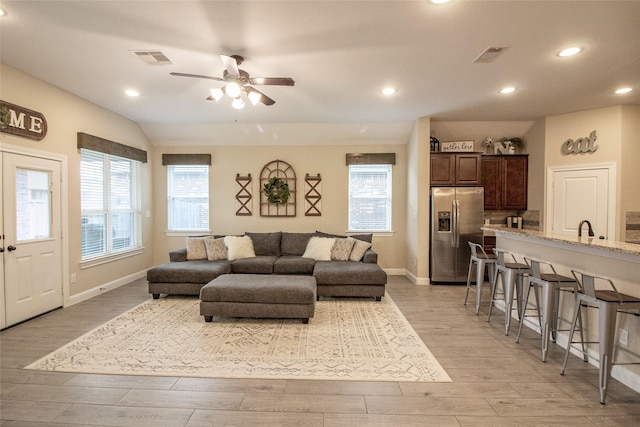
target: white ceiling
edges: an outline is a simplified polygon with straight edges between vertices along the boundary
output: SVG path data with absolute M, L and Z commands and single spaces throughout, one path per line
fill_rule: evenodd
M 414 120 L 427 115 L 437 120 L 475 121 L 534 120 L 544 116 L 620 104 L 640 104 L 640 1 L 452 1 L 442 6 L 426 1 L 30 1 L 3 0 L 0 5 L 8 14 L 0 19 L 0 61 L 140 123 L 153 143 L 200 143 L 215 134 L 232 134 L 234 126 L 253 137 L 275 140 L 273 135 L 265 136 L 265 129 L 286 125 L 296 137 L 310 130 L 341 135 L 342 140 L 406 140 Z M 250 105 L 239 111 L 232 109 L 228 98 L 216 103 L 205 100 L 214 81 L 169 76 L 172 71 L 219 76 L 223 73 L 219 54 L 240 54 L 246 58 L 241 67 L 255 77 L 293 77 L 295 87 L 263 86 L 257 87 L 277 102 L 274 106 Z M 133 55 L 131 50 L 161 50 L 174 65 L 148 66 Z M 490 45 L 509 48 L 491 64 L 475 64 L 471 62 Z M 572 44 L 586 49 L 574 58 L 560 58 L 555 53 Z M 396 86 L 399 93 L 386 98 L 378 92 L 386 85 Z M 636 90 L 623 96 L 612 94 L 620 86 L 633 86 Z M 511 84 L 519 89 L 511 95 L 500 95 L 497 90 Z M 136 88 L 142 95 L 133 100 L 122 93 L 128 88 Z

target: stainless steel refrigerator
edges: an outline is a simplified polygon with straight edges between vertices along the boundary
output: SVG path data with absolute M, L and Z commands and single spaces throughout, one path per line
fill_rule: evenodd
M 466 282 L 471 251 L 468 242 L 482 244 L 483 236 L 481 228 L 483 223 L 484 207 L 484 189 L 480 187 L 431 187 L 431 198 L 430 257 L 430 277 L 432 283 L 447 283 Z

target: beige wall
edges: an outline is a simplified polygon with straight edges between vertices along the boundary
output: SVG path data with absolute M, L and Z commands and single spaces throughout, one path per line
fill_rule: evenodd
M 379 264 L 386 269 L 404 268 L 406 255 L 406 221 L 405 212 L 407 201 L 407 146 L 403 143 L 395 145 L 287 146 L 254 146 L 166 147 L 157 147 L 152 160 L 155 165 L 161 165 L 162 153 L 207 153 L 212 155 L 212 165 L 210 171 L 210 229 L 215 234 L 231 234 L 247 232 L 288 231 L 321 231 L 343 234 L 347 231 L 348 201 L 348 168 L 345 161 L 345 153 L 372 152 L 396 152 L 396 164 L 393 168 L 393 205 L 392 220 L 393 234 L 374 235 L 373 248 L 379 255 Z M 261 217 L 259 213 L 259 176 L 264 165 L 276 159 L 289 163 L 294 169 L 297 179 L 297 217 Z M 154 206 L 155 224 L 153 234 L 155 248 L 154 265 L 168 261 L 168 251 L 185 246 L 185 236 L 167 236 L 166 181 L 166 167 L 159 166 L 154 169 Z M 321 174 L 322 180 L 322 215 L 318 217 L 304 217 L 304 177 L 307 173 L 311 175 Z M 252 188 L 253 196 L 252 204 L 253 216 L 235 216 L 236 206 L 235 195 L 239 188 L 235 181 L 236 174 L 245 175 L 250 173 L 253 178 Z
M 545 158 L 545 121 L 542 119 L 535 122 L 524 135 L 525 147 L 525 151 L 529 154 L 528 165 L 528 210 L 537 210 L 542 214 L 544 207 L 544 175 L 545 168 L 544 164 Z M 543 227 L 543 215 L 540 215 L 541 225 Z
M 406 243 L 407 251 L 404 266 L 409 278 L 417 284 L 424 285 L 429 283 L 429 224 L 430 219 L 429 204 L 429 186 L 430 166 L 429 153 L 430 147 L 429 142 L 431 121 L 427 116 L 418 119 L 414 125 L 408 146 L 407 201 L 406 209 L 407 235 Z
M 62 219 L 68 223 L 69 265 L 69 274 L 77 275 L 77 282 L 69 285 L 69 297 L 133 274 L 139 273 L 152 265 L 151 219 L 143 215 L 142 222 L 143 245 L 145 249 L 143 254 L 118 261 L 80 270 L 80 242 L 81 238 L 80 213 L 80 184 L 79 155 L 77 149 L 77 132 L 84 132 L 144 150 L 150 150 L 150 145 L 138 124 L 16 70 L 1 64 L 0 92 L 2 100 L 42 113 L 46 118 L 48 126 L 47 136 L 39 142 L 0 132 L 0 141 L 11 146 L 48 152 L 67 156 L 68 174 L 66 185 L 68 193 L 68 218 Z M 142 166 L 142 212 L 151 211 L 151 163 Z
M 638 210 L 638 191 L 638 166 L 640 159 L 637 146 L 639 111 L 639 106 L 619 106 L 590 110 L 548 117 L 546 119 L 545 139 L 546 143 L 545 154 L 545 169 L 554 166 L 566 166 L 587 165 L 605 163 L 616 163 L 616 203 L 615 210 L 616 214 L 615 235 L 616 240 L 624 241 L 624 210 Z M 561 145 L 568 139 L 576 139 L 582 137 L 588 137 L 594 129 L 597 133 L 597 151 L 584 154 L 574 154 L 566 155 L 561 153 Z
M 626 220 L 625 216 L 628 211 L 640 212 L 640 105 L 629 105 L 622 107 L 622 123 L 621 142 L 622 148 L 621 171 L 620 175 L 622 186 L 620 193 L 620 209 L 618 212 L 618 221 L 624 225 Z M 624 227 L 621 226 L 621 240 L 624 240 Z

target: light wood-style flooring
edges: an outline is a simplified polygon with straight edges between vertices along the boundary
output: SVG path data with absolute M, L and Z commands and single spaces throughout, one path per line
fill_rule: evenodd
M 137 376 L 117 376 L 28 371 L 21 368 L 149 298 L 145 280 L 139 280 L 68 308 L 55 311 L 0 333 L 1 375 L 0 426 L 188 426 L 535 426 L 640 426 L 640 395 L 613 379 L 605 406 L 599 403 L 597 369 L 572 355 L 565 376 L 558 375 L 564 351 L 553 343 L 547 363 L 540 362 L 540 336 L 528 329 L 524 332 L 520 344 L 514 344 L 517 323 L 509 336 L 504 336 L 503 313 L 496 309 L 490 323 L 486 321 L 487 304 L 477 317 L 471 304 L 463 306 L 465 286 L 416 286 L 403 277 L 389 276 L 388 292 L 417 332 L 451 377 L 452 383 L 363 382 L 241 379 L 209 379 Z

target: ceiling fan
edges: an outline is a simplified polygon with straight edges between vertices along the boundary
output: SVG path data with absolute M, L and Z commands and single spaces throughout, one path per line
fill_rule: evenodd
M 169 73 L 174 76 L 198 78 L 224 82 L 227 84 L 220 88 L 211 89 L 211 95 L 206 99 L 219 101 L 225 94 L 234 99 L 232 106 L 238 109 L 244 108 L 243 92 L 255 106 L 259 101 L 268 106 L 275 104 L 274 100 L 250 85 L 270 85 L 293 86 L 295 83 L 293 79 L 288 77 L 250 77 L 249 73 L 239 68 L 239 66 L 244 60 L 243 56 L 235 55 L 220 55 L 225 68 L 222 78 L 218 77 L 174 72 Z

